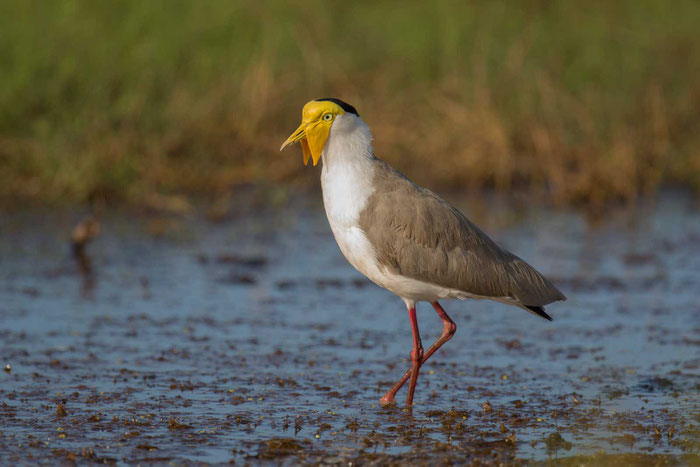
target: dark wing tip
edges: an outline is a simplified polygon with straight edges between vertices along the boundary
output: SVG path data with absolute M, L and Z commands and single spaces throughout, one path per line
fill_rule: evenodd
M 549 321 L 553 320 L 545 311 L 543 307 L 537 306 L 527 306 L 525 307 L 533 313 Z

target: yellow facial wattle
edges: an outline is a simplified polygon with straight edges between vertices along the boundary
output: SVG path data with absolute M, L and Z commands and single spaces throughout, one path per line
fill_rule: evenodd
M 280 149 L 281 150 L 296 142 L 300 142 L 302 147 L 304 164 L 308 164 L 309 157 L 312 157 L 314 167 L 320 159 L 332 125 L 336 116 L 346 112 L 336 103 L 329 101 L 322 100 L 308 102 L 304 107 L 302 113 L 302 123 L 283 144 Z

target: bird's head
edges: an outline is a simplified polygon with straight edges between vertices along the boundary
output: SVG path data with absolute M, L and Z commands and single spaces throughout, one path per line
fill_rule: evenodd
M 307 165 L 310 156 L 315 166 L 320 158 L 331 129 L 335 121 L 346 114 L 353 114 L 359 116 L 354 107 L 338 99 L 332 98 L 322 98 L 308 102 L 304 107 L 302 113 L 302 123 L 297 129 L 283 144 L 280 149 L 281 151 L 293 143 L 300 142 L 303 153 L 304 164 Z

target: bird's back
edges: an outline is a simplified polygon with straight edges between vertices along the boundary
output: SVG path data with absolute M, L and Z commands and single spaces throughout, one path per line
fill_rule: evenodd
M 415 184 L 383 161 L 377 159 L 373 180 L 374 190 L 359 218 L 360 227 L 374 247 L 378 262 L 392 273 L 484 298 L 509 299 L 515 304 L 525 307 L 540 307 L 558 300 L 565 300 L 564 295 L 541 274 L 523 260 L 501 248 L 459 211 L 433 192 Z

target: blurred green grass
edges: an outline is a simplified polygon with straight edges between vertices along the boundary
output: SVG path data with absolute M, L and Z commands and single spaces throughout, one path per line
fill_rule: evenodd
M 0 3 L 0 198 L 77 202 L 99 197 L 137 202 L 152 193 L 227 193 L 238 184 L 257 183 L 292 185 L 315 183 L 316 172 L 303 169 L 300 154 L 278 153 L 279 144 L 297 126 L 302 104 L 313 98 L 332 95 L 353 103 L 374 131 L 376 153 L 419 182 L 434 188 L 528 190 L 558 203 L 600 204 L 615 199 L 631 200 L 666 183 L 700 188 L 700 4 L 693 0 L 590 1 L 350 2 L 318 1 L 72 1 L 6 0 Z

